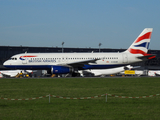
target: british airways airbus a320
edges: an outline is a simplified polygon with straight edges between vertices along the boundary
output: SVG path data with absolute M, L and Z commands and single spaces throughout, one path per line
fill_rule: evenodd
M 3 65 L 8 68 L 14 69 L 35 70 L 47 70 L 49 73 L 54 74 L 65 74 L 70 73 L 74 75 L 76 75 L 78 71 L 78 70 L 95 69 L 105 69 L 114 68 L 127 65 L 145 60 L 155 58 L 155 55 L 147 54 L 149 46 L 151 36 L 153 28 L 145 28 L 137 38 L 126 51 L 119 53 L 68 53 L 27 53 L 19 54 L 12 56 L 9 60 L 5 61 Z

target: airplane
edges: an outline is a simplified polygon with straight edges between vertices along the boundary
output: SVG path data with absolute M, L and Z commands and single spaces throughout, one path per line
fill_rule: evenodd
M 26 53 L 18 54 L 13 56 L 8 60 L 3 63 L 4 67 L 12 69 L 21 69 L 28 70 L 26 69 L 33 70 L 46 70 L 49 72 L 47 73 L 56 74 L 67 74 L 69 73 L 73 75 L 71 76 L 75 76 L 79 75 L 78 70 L 95 69 L 106 69 L 119 67 L 128 65 L 133 63 L 140 62 L 146 60 L 155 58 L 156 56 L 151 54 L 147 54 L 153 28 L 145 28 L 141 33 L 126 51 L 120 53 L 118 52 L 93 53 L 95 52 L 89 53 L 30 53 L 24 52 Z
M 148 76 L 160 76 L 160 71 L 158 70 L 149 70 L 148 72 Z
M 5 76 L 10 77 L 14 77 L 18 74 L 21 73 L 25 74 L 32 73 L 32 70 L 1 70 L 0 72 L 0 76 L 3 77 Z
M 88 76 L 100 76 L 105 77 L 103 76 L 110 75 L 117 74 L 124 71 L 124 70 L 133 68 L 133 66 L 127 65 L 128 66 L 117 67 L 117 68 L 103 69 L 93 69 L 83 70 L 77 71 L 81 74 L 82 78 L 84 75 L 85 77 Z

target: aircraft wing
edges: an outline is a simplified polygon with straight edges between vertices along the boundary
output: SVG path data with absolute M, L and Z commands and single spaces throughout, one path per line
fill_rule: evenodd
M 144 56 L 140 56 L 136 58 L 138 58 L 144 60 L 152 59 L 156 57 L 156 55 L 154 54 L 148 54 Z
M 85 60 L 74 62 L 63 64 L 57 64 L 60 65 L 65 66 L 78 67 L 84 67 L 85 64 L 94 63 L 98 60 L 100 59 L 91 59 L 89 60 Z
M 11 77 L 15 77 L 18 73 L 1 73 L 2 75 L 6 75 Z

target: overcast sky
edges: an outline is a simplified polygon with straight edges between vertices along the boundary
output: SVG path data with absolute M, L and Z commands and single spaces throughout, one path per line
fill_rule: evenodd
M 150 46 L 149 48 L 155 50 L 160 50 L 160 0 L 0 0 L 0 46 L 21 46 L 50 47 L 61 47 L 62 42 L 64 42 L 64 47 L 83 48 L 98 48 L 99 43 L 102 43 L 101 48 L 120 48 L 127 49 L 142 31 L 145 28 L 151 27 L 153 30 Z

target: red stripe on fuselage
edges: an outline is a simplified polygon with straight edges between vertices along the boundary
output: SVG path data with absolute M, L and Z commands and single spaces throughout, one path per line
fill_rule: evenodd
M 20 56 L 23 57 L 38 57 L 36 56 Z
M 139 36 L 135 42 L 136 43 L 137 43 L 142 40 L 146 39 L 150 39 L 151 37 L 151 33 L 153 32 L 149 32 L 147 33 L 140 37 Z
M 145 55 L 143 56 L 150 55 L 146 53 L 141 50 L 137 49 L 134 49 L 130 48 L 129 51 L 130 53 L 135 54 L 140 54 Z

